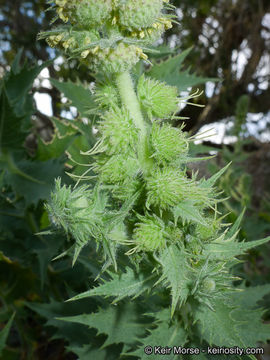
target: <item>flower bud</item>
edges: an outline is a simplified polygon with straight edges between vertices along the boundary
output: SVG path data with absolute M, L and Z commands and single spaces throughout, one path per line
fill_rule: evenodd
M 161 208 L 165 209 L 171 206 L 174 206 L 185 197 L 188 190 L 188 180 L 178 171 L 174 169 L 170 168 L 165 168 L 163 169 L 158 169 L 146 180 L 147 198 L 146 206 L 148 207 L 153 204 Z
M 90 53 L 85 62 L 93 71 L 107 73 L 111 74 L 124 72 L 128 70 L 132 67 L 139 61 L 143 54 L 138 51 L 138 47 L 134 45 L 130 45 L 120 42 L 115 47 L 102 49 L 97 47 L 90 51 Z
M 151 121 L 153 117 L 161 118 L 162 119 L 168 117 L 173 113 L 177 112 L 179 108 L 178 107 L 179 100 L 177 96 L 178 96 L 178 91 L 176 87 L 170 86 L 156 80 L 146 78 L 143 74 L 139 80 L 137 90 L 138 98 L 143 109 L 147 114 Z
M 151 26 L 158 18 L 160 16 L 163 5 L 163 0 L 118 0 L 118 20 L 119 24 L 125 27 L 130 30 L 135 29 L 141 30 L 143 28 Z
M 165 226 L 162 220 L 155 216 L 155 217 L 151 216 L 143 217 L 140 216 L 141 222 L 135 225 L 135 230 L 133 236 L 133 240 L 137 250 L 140 251 L 154 251 L 164 249 L 166 245 L 166 241 L 168 240 L 168 235 L 165 231 Z
M 153 123 L 152 130 L 150 138 L 151 144 L 154 152 L 152 156 L 159 162 L 168 163 L 179 163 L 180 160 L 185 158 L 188 152 L 188 141 L 185 134 L 181 129 L 173 127 L 168 124 L 164 124 L 161 126 L 157 123 Z
M 104 138 L 109 144 L 108 149 L 110 149 L 110 154 L 121 153 L 129 153 L 131 149 L 134 150 L 136 149 L 136 145 L 138 142 L 138 131 L 134 124 L 132 119 L 129 114 L 128 110 L 123 107 L 122 109 L 116 107 L 106 113 L 103 119 L 100 124 L 99 128 L 101 133 Z
M 87 29 L 91 29 L 95 26 L 100 25 L 110 18 L 112 9 L 112 0 L 104 0 L 100 1 L 92 0 L 56 0 L 56 11 L 60 19 L 65 22 L 69 21 L 73 24 L 77 24 L 79 26 Z
M 202 290 L 207 293 L 215 291 L 216 287 L 216 284 L 214 280 L 209 278 L 207 279 L 205 279 L 202 284 Z
M 99 157 L 97 160 L 96 167 L 93 169 L 100 174 L 101 180 L 105 183 L 110 184 L 121 183 L 129 178 L 131 180 L 139 171 L 139 164 L 137 158 L 120 154 L 118 155 L 114 155 L 110 157 L 104 164 L 99 164 Z

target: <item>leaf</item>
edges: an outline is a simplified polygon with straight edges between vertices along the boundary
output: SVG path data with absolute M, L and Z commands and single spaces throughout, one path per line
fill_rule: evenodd
M 231 164 L 231 162 L 224 167 L 211 177 L 208 179 L 203 181 L 201 184 L 202 187 L 208 187 L 210 188 L 215 185 L 216 181 L 223 175 Z
M 15 115 L 14 108 L 10 105 L 5 88 L 2 91 L 0 99 L 1 106 L 0 123 L 0 151 L 12 150 L 20 148 L 26 136 L 22 129 L 22 122 L 24 118 L 22 115 Z M 1 162 L 1 156 L 0 159 Z
M 179 300 L 181 305 L 185 302 L 187 298 L 189 293 L 190 273 L 189 271 L 185 253 L 175 245 L 172 245 L 164 250 L 161 255 L 159 259 L 162 265 L 163 269 L 163 273 L 160 281 L 163 281 L 167 286 L 171 288 L 172 303 L 171 312 L 171 316 L 173 315 Z
M 71 346 L 67 347 L 67 350 L 71 351 L 76 354 L 79 358 L 79 360 L 88 360 L 92 359 L 99 360 L 111 360 L 116 359 L 111 351 L 109 351 L 106 349 L 94 348 L 92 344 L 88 345 L 85 345 L 81 347 L 73 346 L 74 347 Z
M 147 75 L 158 80 L 165 82 L 169 85 L 178 87 L 179 92 L 185 91 L 190 87 L 210 81 L 218 81 L 218 79 L 208 78 L 199 77 L 194 74 L 189 74 L 189 69 L 184 71 L 180 71 L 182 67 L 183 62 L 187 56 L 190 52 L 192 48 L 190 48 L 175 56 L 171 57 L 167 60 L 153 65 L 150 71 L 147 72 Z
M 270 237 L 266 237 L 268 238 L 247 242 L 237 242 L 232 240 L 232 238 L 228 240 L 221 242 L 214 241 L 205 245 L 203 253 L 208 256 L 212 259 L 223 260 L 228 260 L 243 254 L 247 251 L 253 248 L 266 243 L 270 240 Z
M 214 311 L 201 304 L 195 309 L 194 318 L 198 323 L 198 327 L 202 337 L 205 340 L 211 345 L 230 347 L 236 346 L 241 347 L 256 347 L 258 342 L 266 343 L 267 340 L 270 339 L 270 324 L 263 324 L 261 319 L 263 314 L 263 310 L 251 310 L 242 306 L 239 302 L 237 296 L 233 302 L 231 300 L 223 302 L 221 299 L 217 299 L 214 306 Z
M 80 324 L 68 323 L 59 320 L 55 317 L 64 316 L 72 316 L 82 313 L 80 312 L 92 311 L 96 306 L 95 302 L 91 302 L 85 299 L 81 301 L 69 303 L 63 303 L 63 301 L 58 301 L 52 300 L 48 303 L 26 302 L 26 306 L 47 320 L 45 327 L 53 328 L 53 339 L 66 339 L 72 344 L 77 346 L 81 346 L 89 342 L 89 338 L 93 338 L 95 335 L 95 330 L 92 331 L 81 325 Z M 70 275 L 68 279 L 70 282 Z
M 151 346 L 154 350 L 154 347 L 175 347 L 184 346 L 187 340 L 187 333 L 181 326 L 177 321 L 171 325 L 169 324 L 170 314 L 169 309 L 162 310 L 162 315 L 163 321 L 158 321 L 158 325 L 155 329 L 148 331 L 151 333 L 141 341 L 142 346 L 136 350 L 132 352 L 126 353 L 123 355 L 129 355 L 136 356 L 142 360 L 161 358 L 160 354 L 156 354 L 148 355 L 144 352 L 145 347 Z M 164 359 L 178 359 L 179 357 L 178 355 L 174 355 L 172 351 L 171 353 L 164 356 Z
M 106 282 L 98 287 L 95 288 L 78 295 L 68 300 L 70 301 L 77 300 L 86 297 L 94 296 L 115 297 L 114 303 L 118 302 L 126 297 L 131 297 L 134 299 L 140 295 L 145 291 L 149 291 L 153 286 L 153 282 L 154 274 L 147 277 L 142 273 L 136 274 L 133 269 L 127 268 L 125 273 L 117 274 L 107 271 L 110 276 L 111 276 L 112 280 Z
M 0 354 L 1 356 L 3 349 L 4 351 L 5 346 L 10 330 L 15 314 L 16 313 L 13 313 L 8 322 L 4 328 L 0 333 Z
M 232 237 L 237 233 L 239 228 L 244 215 L 246 209 L 244 208 L 241 213 L 238 217 L 236 221 L 235 221 L 233 225 L 230 229 L 226 234 L 224 240 L 228 239 Z
M 5 79 L 6 86 L 5 84 L 7 96 L 12 107 L 15 113 L 19 116 L 24 116 L 33 110 L 32 103 L 32 95 L 28 94 L 32 87 L 33 83 L 35 79 L 41 71 L 49 65 L 53 61 L 48 61 L 38 66 L 30 67 L 25 63 L 23 67 L 18 66 L 20 59 L 20 53 L 18 58 L 14 59 L 14 65 L 11 69 L 10 73 L 7 73 Z
M 64 164 L 63 159 L 54 159 L 43 162 L 25 160 L 17 159 L 13 159 L 12 167 L 7 167 L 5 178 L 6 183 L 10 185 L 17 194 L 24 197 L 27 204 L 36 204 L 41 199 L 48 199 L 51 191 L 54 186 L 54 179 L 63 174 Z
M 199 210 L 194 204 L 192 201 L 190 201 L 186 200 L 181 202 L 173 209 L 173 213 L 175 218 L 175 225 L 177 222 L 179 217 L 180 217 L 185 221 L 190 221 L 202 224 L 202 225 L 207 226 L 207 224 L 204 219 Z
M 264 312 L 260 309 L 256 310 L 250 310 L 241 306 L 233 311 L 232 314 L 233 318 L 238 322 L 236 326 L 237 333 L 238 333 L 241 340 L 245 345 L 245 347 L 256 347 L 258 342 L 267 343 L 268 340 L 270 340 L 270 324 L 264 324 L 261 319 Z
M 54 125 L 54 134 L 50 142 L 44 142 L 41 137 L 38 140 L 38 147 L 36 155 L 36 159 L 43 161 L 45 161 L 53 158 L 57 158 L 63 155 L 64 153 L 72 143 L 78 133 L 78 129 L 74 123 L 70 122 L 70 123 L 53 118 L 52 121 Z
M 216 311 L 213 311 L 205 305 L 201 304 L 193 308 L 194 319 L 197 324 L 197 328 L 199 332 L 201 338 L 207 341 L 211 345 L 229 347 L 238 346 L 242 347 L 246 345 L 242 341 L 237 332 L 236 325 L 237 324 L 234 320 L 232 316 L 233 306 L 223 303 L 220 299 L 216 299 L 214 307 Z
M 102 347 L 102 349 L 112 344 L 124 343 L 125 344 L 133 344 L 139 336 L 144 336 L 145 330 L 145 326 L 140 320 L 137 306 L 131 302 L 111 306 L 105 309 L 101 309 L 100 307 L 97 313 L 77 315 L 79 316 L 60 318 L 58 319 L 68 322 L 73 322 L 86 325 L 91 328 L 93 327 L 97 329 L 99 334 L 104 334 L 109 335 Z
M 267 284 L 263 285 L 246 287 L 242 288 L 243 291 L 235 293 L 234 291 L 231 295 L 235 300 L 237 300 L 240 305 L 245 309 L 246 308 L 254 308 L 260 300 L 262 300 L 265 295 L 270 294 L 270 284 Z
M 73 106 L 75 106 L 83 118 L 83 116 L 88 116 L 90 111 L 96 108 L 97 106 L 95 102 L 94 101 L 93 96 L 90 90 L 86 89 L 81 83 L 75 84 L 71 82 L 60 82 L 55 79 L 50 78 L 50 80 L 52 84 L 70 100 L 71 100 Z

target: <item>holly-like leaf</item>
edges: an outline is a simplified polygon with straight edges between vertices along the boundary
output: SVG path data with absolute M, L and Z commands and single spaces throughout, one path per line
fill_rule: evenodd
M 36 157 L 38 160 L 45 161 L 53 158 L 57 158 L 63 155 L 64 153 L 72 143 L 78 133 L 78 129 L 73 122 L 69 122 L 61 121 L 55 118 L 52 120 L 54 127 L 54 134 L 52 138 L 49 142 L 44 142 L 40 137 L 38 140 L 38 147 Z
M 99 360 L 116 360 L 116 358 L 112 352 L 113 351 L 109 351 L 106 349 L 94 348 L 93 345 L 84 345 L 83 347 L 71 346 L 67 347 L 67 350 L 71 351 L 77 355 L 80 360 L 88 360 L 92 359 Z
M 158 320 L 157 323 L 157 327 L 154 329 L 149 331 L 150 334 L 142 340 L 139 340 L 142 344 L 138 349 L 132 352 L 126 353 L 124 355 L 137 356 L 140 360 L 155 359 L 161 357 L 159 351 L 161 351 L 160 348 L 168 347 L 173 348 L 174 346 L 178 347 L 182 347 L 186 344 L 187 338 L 187 333 L 181 326 L 178 322 L 176 322 L 170 326 L 169 322 L 170 316 L 170 312 L 167 308 L 166 310 L 161 311 L 162 321 Z M 164 358 L 172 360 L 174 359 L 178 359 L 180 355 L 173 354 L 173 351 L 163 356 Z M 150 347 L 153 349 L 153 353 L 148 355 L 145 351 L 145 347 Z M 155 346 L 156 348 L 157 353 L 155 353 Z M 156 316 L 158 317 L 158 313 Z
M 234 310 L 232 313 L 233 318 L 238 322 L 236 326 L 237 333 L 238 333 L 241 340 L 245 345 L 245 347 L 256 347 L 258 342 L 267 343 L 268 340 L 270 340 L 270 324 L 266 324 L 262 323 L 262 319 L 263 311 L 260 309 L 254 310 L 250 310 L 241 306 Z
M 147 277 L 142 273 L 136 274 L 134 270 L 130 268 L 127 268 L 125 273 L 120 274 L 116 274 L 109 271 L 108 272 L 112 279 L 111 281 L 107 281 L 103 284 L 93 289 L 89 290 L 70 299 L 71 300 L 76 300 L 81 298 L 94 296 L 115 297 L 113 304 L 127 297 L 132 297 L 133 299 L 137 297 L 146 291 L 150 291 L 153 286 L 154 274 Z
M 183 221 L 191 221 L 197 223 L 199 223 L 205 226 L 207 226 L 207 224 L 204 219 L 198 208 L 196 207 L 192 201 L 187 200 L 179 203 L 178 204 L 173 210 L 174 215 L 175 219 L 175 223 L 177 223 L 179 217 L 181 217 Z
M 91 328 L 95 328 L 98 330 L 98 334 L 104 334 L 109 335 L 102 347 L 103 348 L 109 345 L 122 343 L 131 345 L 136 342 L 138 337 L 143 337 L 145 332 L 145 324 L 140 319 L 140 314 L 137 307 L 134 303 L 130 302 L 111 306 L 105 309 L 101 309 L 100 307 L 97 313 L 77 315 L 77 316 L 61 318 L 59 319 L 67 322 L 73 322 L 86 325 Z
M 224 303 L 220 299 L 216 299 L 214 307 L 214 311 L 205 305 L 204 304 L 200 304 L 193 308 L 194 310 L 194 319 L 197 323 L 197 328 L 200 335 L 202 339 L 206 340 L 210 345 L 210 346 L 214 345 L 219 346 L 231 347 L 235 346 L 244 347 L 245 345 L 239 336 L 236 328 L 237 322 L 232 316 L 232 312 L 235 307 L 231 305 Z
M 211 177 L 209 179 L 205 180 L 201 183 L 201 186 L 205 187 L 209 187 L 210 188 L 215 185 L 215 184 L 220 177 L 224 174 L 231 164 L 231 162 L 226 165 L 226 166 L 221 169 Z
M 225 241 L 219 239 L 207 244 L 205 244 L 204 249 L 204 254 L 212 259 L 224 260 L 228 260 L 243 254 L 247 251 L 258 246 L 266 243 L 270 240 L 270 236 L 263 239 L 247 242 L 237 242 L 234 235 L 232 238 Z
M 55 79 L 50 79 L 51 83 L 70 100 L 71 100 L 73 106 L 75 106 L 83 118 L 83 116 L 88 116 L 91 111 L 97 108 L 97 106 L 93 99 L 93 96 L 90 90 L 86 89 L 82 84 L 75 84 L 71 82 L 60 82 Z
M 236 346 L 243 347 L 256 347 L 258 342 L 266 342 L 270 337 L 270 324 L 263 324 L 261 319 L 263 314 L 263 310 L 251 310 L 242 306 L 236 297 L 235 301 L 223 301 L 220 299 L 215 300 L 214 311 L 209 309 L 207 306 L 201 304 L 194 309 L 194 318 L 198 323 L 198 328 L 202 338 L 207 341 L 210 345 L 230 347 Z
M 270 284 L 266 284 L 264 285 L 246 287 L 242 287 L 243 291 L 235 293 L 236 292 L 232 293 L 232 297 L 236 300 L 237 300 L 240 305 L 244 308 L 252 308 L 256 307 L 258 302 L 263 299 L 264 295 L 270 294 Z
M 186 91 L 190 87 L 200 84 L 206 83 L 208 81 L 218 81 L 218 79 L 199 77 L 194 74 L 190 74 L 189 69 L 184 71 L 180 71 L 182 67 L 183 62 L 190 52 L 192 48 L 190 48 L 175 56 L 171 57 L 167 60 L 159 63 L 154 64 L 149 72 L 147 72 L 147 75 L 158 80 L 166 82 L 168 85 L 175 86 L 181 91 Z
M 171 312 L 172 316 L 180 299 L 180 304 L 183 304 L 186 300 L 189 294 L 190 274 L 187 261 L 185 252 L 180 249 L 177 246 L 173 245 L 164 250 L 161 255 L 159 259 L 162 265 L 163 269 L 163 273 L 160 281 L 163 281 L 171 290 L 172 301 Z

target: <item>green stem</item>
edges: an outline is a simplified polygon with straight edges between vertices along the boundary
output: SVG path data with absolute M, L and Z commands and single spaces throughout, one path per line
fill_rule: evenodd
M 145 173 L 149 173 L 153 167 L 153 161 L 150 157 L 150 154 L 148 142 L 148 130 L 147 125 L 143 117 L 134 87 L 132 79 L 128 72 L 117 74 L 116 79 L 116 84 L 118 88 L 119 94 L 123 105 L 128 109 L 136 127 L 140 130 L 140 140 L 138 146 L 138 154 L 139 160 L 143 169 Z

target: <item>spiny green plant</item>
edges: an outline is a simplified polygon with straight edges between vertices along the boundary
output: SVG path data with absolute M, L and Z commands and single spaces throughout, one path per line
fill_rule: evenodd
M 144 359 L 149 357 L 144 352 L 144 346 L 182 346 L 203 347 L 207 345 L 244 348 L 256 346 L 259 341 L 265 342 L 269 337 L 270 327 L 261 323 L 262 309 L 255 309 L 256 303 L 265 293 L 265 289 L 249 300 L 252 289 L 243 287 L 239 289 L 234 285 L 238 278 L 232 276 L 231 269 L 238 261 L 237 257 L 252 248 L 267 242 L 270 238 L 249 242 L 237 242 L 241 216 L 232 227 L 224 222 L 224 217 L 218 212 L 218 203 L 222 200 L 215 186 L 216 181 L 226 170 L 227 166 L 209 179 L 198 179 L 197 174 L 188 172 L 187 163 L 194 160 L 188 154 L 190 141 L 194 141 L 180 129 L 169 124 L 178 110 L 180 100 L 177 88 L 143 75 L 136 82 L 130 74 L 134 65 L 140 60 L 149 61 L 145 52 L 150 51 L 148 47 L 167 29 L 171 27 L 174 16 L 167 13 L 172 7 L 168 1 L 156 0 L 57 0 L 50 5 L 65 24 L 40 34 L 40 38 L 46 38 L 49 44 L 60 48 L 71 58 L 77 58 L 98 76 L 95 93 L 98 139 L 94 147 L 85 153 L 93 159 L 74 187 L 62 185 L 59 178 L 47 208 L 54 224 L 64 229 L 74 240 L 74 250 L 73 263 L 75 263 L 83 247 L 94 241 L 103 263 L 100 276 L 105 273 L 110 277 L 98 286 L 72 298 L 74 300 L 92 296 L 114 298 L 114 305 L 90 315 L 80 315 L 62 320 L 81 323 L 97 329 L 108 336 L 103 348 L 114 343 L 123 343 L 122 355 Z M 209 359 L 210 355 L 201 353 L 200 359 Z M 141 319 L 145 313 L 146 325 L 142 326 Z M 139 301 L 129 302 L 127 298 L 135 299 L 140 297 Z M 171 353 L 168 359 L 177 357 Z M 246 358 L 255 359 L 252 354 Z M 114 327 L 110 325 L 115 320 Z

